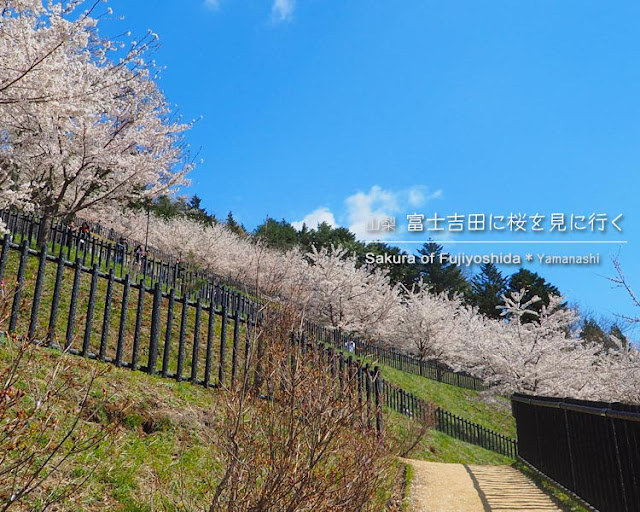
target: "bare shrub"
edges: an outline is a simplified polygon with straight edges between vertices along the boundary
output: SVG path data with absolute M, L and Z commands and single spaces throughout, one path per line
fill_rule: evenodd
M 0 510 L 34 510 L 43 511 L 72 497 L 78 498 L 83 492 L 83 485 L 95 469 L 97 462 L 86 464 L 86 457 L 100 446 L 107 445 L 115 433 L 114 427 L 86 422 L 94 413 L 89 406 L 89 394 L 99 373 L 96 366 L 82 360 L 78 361 L 90 376 L 86 385 L 79 384 L 70 370 L 66 354 L 56 353 L 38 354 L 38 347 L 14 335 L 2 334 L 0 344 Z M 41 365 L 43 357 L 57 359 L 54 365 Z
M 300 325 L 301 319 L 288 307 L 264 310 L 259 325 L 250 330 L 250 356 L 244 376 L 235 388 L 228 390 L 226 408 L 221 419 L 205 431 L 203 442 L 221 446 L 221 459 L 212 462 L 212 473 L 216 475 L 206 484 L 210 489 L 198 500 L 181 493 L 184 499 L 178 504 L 174 502 L 168 509 L 240 512 L 295 511 L 364 511 L 381 509 L 379 498 L 380 489 L 389 487 L 386 481 L 391 473 L 391 462 L 384 438 L 375 431 L 375 421 L 370 421 L 372 410 L 359 395 L 354 372 L 322 353 L 292 338 L 292 327 Z

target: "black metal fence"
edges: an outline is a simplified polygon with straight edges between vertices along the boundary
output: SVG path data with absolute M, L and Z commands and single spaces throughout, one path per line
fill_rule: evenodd
M 69 261 L 80 259 L 85 267 L 98 266 L 99 270 L 107 272 L 112 268 L 116 277 L 123 278 L 127 273 L 134 282 L 144 277 L 146 286 L 151 287 L 159 281 L 165 290 L 173 288 L 177 296 L 187 293 L 193 297 L 198 295 L 204 298 L 215 285 L 233 286 L 238 289 L 245 290 L 243 284 L 215 273 L 198 269 L 179 256 L 172 256 L 152 247 L 147 254 L 142 250 L 144 244 L 111 229 L 105 229 L 98 224 L 82 230 L 83 220 L 76 217 L 75 221 L 78 225 L 72 228 L 69 224 L 53 221 L 48 226 L 47 246 L 50 254 L 62 257 Z M 41 222 L 37 217 L 8 209 L 0 210 L 0 220 L 4 221 L 10 234 L 10 241 L 14 243 L 28 242 L 30 248 L 39 249 L 36 244 L 41 227 Z
M 435 415 L 438 408 L 434 404 L 421 400 L 414 395 L 384 380 L 382 382 L 382 390 L 384 405 L 389 408 L 404 415 L 421 422 L 434 427 L 437 425 Z
M 160 281 L 149 288 L 143 275 L 136 282 L 127 275 L 119 278 L 112 267 L 105 273 L 95 261 L 91 267 L 83 265 L 81 257 L 68 262 L 63 251 L 56 256 L 49 254 L 46 245 L 40 252 L 30 248 L 26 240 L 20 244 L 12 243 L 8 234 L 0 241 L 0 294 L 12 298 L 6 331 L 26 333 L 29 339 L 64 348 L 70 353 L 149 373 L 205 386 L 232 387 L 246 370 L 250 332 L 259 318 L 261 306 L 240 293 L 213 283 L 192 296 L 187 292 L 178 297 L 173 288 L 166 291 Z M 367 424 L 382 430 L 381 403 L 414 419 L 433 422 L 436 428 L 454 437 L 509 456 L 514 454 L 494 439 L 499 435 L 467 421 L 479 435 L 468 436 L 469 429 L 456 427 L 457 423 L 466 421 L 452 415 L 383 380 L 378 367 L 361 361 L 357 354 L 344 353 L 343 341 L 351 339 L 308 322 L 303 337 L 298 342 L 314 361 L 323 361 L 342 384 L 344 375 L 354 375 L 347 381 L 358 387 L 358 395 L 367 405 Z M 337 347 L 326 346 L 330 338 Z
M 143 257 L 135 251 L 135 246 L 144 246 L 141 242 L 126 238 L 122 233 L 93 224 L 90 231 L 84 233 L 81 228 L 84 219 L 74 218 L 75 228 L 70 228 L 69 224 L 52 221 L 48 227 L 48 249 L 51 254 L 73 261 L 80 259 L 84 267 L 98 266 L 99 271 L 107 273 L 112 269 L 116 277 L 121 279 L 129 275 L 132 282 L 139 283 L 142 278 L 145 286 L 151 289 L 157 283 L 161 283 L 164 293 L 173 288 L 176 297 L 190 296 L 193 301 L 197 297 L 206 302 L 220 285 L 231 286 L 238 290 L 246 290 L 256 296 L 257 292 L 247 285 L 208 271 L 192 268 L 179 258 L 152 248 L 151 255 Z M 456 372 L 441 362 L 433 360 L 422 360 L 402 352 L 372 344 L 339 330 L 308 322 L 304 329 L 317 340 L 331 344 L 337 348 L 344 348 L 352 341 L 354 354 L 362 357 L 371 356 L 379 362 L 399 370 L 462 388 L 476 390 L 487 389 L 482 380 L 462 372 Z M 41 227 L 40 220 L 35 216 L 8 209 L 0 210 L 0 218 L 8 227 L 11 242 L 20 243 L 26 240 L 33 249 Z
M 436 429 L 452 437 L 484 448 L 511 458 L 516 458 L 518 451 L 518 441 L 457 416 L 445 410 L 439 408 L 436 412 L 437 423 L 436 424 Z
M 541 397 L 516 394 L 512 398 L 512 406 L 517 425 L 519 444 L 519 454 L 522 459 L 602 512 L 640 512 L 640 406 L 612 403 Z
M 293 336 L 294 348 L 298 348 L 302 354 L 309 356 L 310 364 L 322 363 L 330 373 L 332 378 L 338 382 L 340 391 L 346 387 L 347 383 L 353 387 L 360 406 L 364 405 L 363 421 L 369 429 L 375 427 L 378 432 L 382 432 L 383 428 L 382 406 L 385 395 L 384 381 L 381 376 L 380 368 L 376 365 L 365 364 L 353 357 L 319 343 L 309 341 L 303 336 Z
M 310 322 L 309 321 L 305 329 L 319 340 L 332 345 L 337 348 L 354 352 L 359 357 L 371 357 L 380 363 L 405 372 L 415 374 L 433 380 L 466 389 L 481 391 L 487 388 L 482 380 L 463 372 L 456 372 L 444 363 L 434 360 L 420 359 L 402 352 L 372 344 L 337 329 L 333 329 Z
M 38 340 L 49 345 L 62 347 L 72 353 L 163 376 L 205 385 L 226 386 L 237 375 L 249 345 L 241 343 L 240 332 L 243 323 L 247 332 L 255 322 L 255 311 L 247 298 L 216 284 L 205 299 L 186 294 L 178 298 L 173 289 L 165 292 L 159 282 L 149 289 L 142 278 L 137 283 L 127 276 L 117 278 L 112 268 L 107 273 L 100 270 L 97 264 L 86 268 L 79 257 L 73 263 L 62 257 L 49 255 L 46 250 L 35 251 L 23 243 L 18 246 L 3 238 L 0 256 L 0 278 L 3 294 L 10 296 L 12 303 L 6 331 L 24 333 L 32 340 Z M 15 273 L 9 277 L 6 272 L 11 253 Z M 240 354 L 240 358 L 229 360 L 228 351 Z M 217 380 L 213 378 L 214 366 L 217 371 Z
M 423 401 L 412 394 L 383 380 L 382 385 L 382 390 L 384 405 L 395 411 L 432 426 L 437 430 L 457 439 L 511 458 L 516 458 L 518 451 L 518 441 L 508 437 L 475 423 L 455 415 L 431 403 Z
M 165 293 L 159 281 L 150 289 L 143 278 L 134 283 L 127 274 L 122 278 L 116 276 L 113 267 L 107 273 L 100 270 L 96 262 L 90 267 L 85 267 L 79 257 L 73 262 L 65 260 L 64 255 L 54 256 L 48 254 L 46 246 L 39 251 L 30 248 L 26 241 L 19 245 L 12 243 L 6 235 L 1 241 L 0 262 L 0 299 L 4 299 L 7 316 L 1 319 L 0 331 L 26 334 L 29 340 L 64 350 L 71 354 L 98 360 L 127 368 L 208 387 L 232 388 L 246 377 L 253 377 L 254 385 L 260 380 L 269 380 L 269 375 L 263 378 L 256 369 L 249 374 L 250 350 L 260 350 L 252 346 L 251 332 L 261 320 L 258 309 L 243 295 L 216 284 L 206 297 L 176 296 L 174 288 Z M 339 382 L 340 388 L 351 387 L 363 411 L 363 422 L 369 427 L 382 430 L 380 369 L 344 356 L 315 343 L 299 350 L 309 353 L 309 358 Z

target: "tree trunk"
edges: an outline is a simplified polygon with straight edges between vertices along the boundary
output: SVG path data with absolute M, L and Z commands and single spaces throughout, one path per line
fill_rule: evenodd
M 37 247 L 40 248 L 45 245 L 46 245 L 49 240 L 50 235 L 51 231 L 51 227 L 52 215 L 45 213 L 40 219 L 37 241 Z

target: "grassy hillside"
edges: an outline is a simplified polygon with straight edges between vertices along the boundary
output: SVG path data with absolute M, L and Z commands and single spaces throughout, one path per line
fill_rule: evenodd
M 475 445 L 457 440 L 433 429 L 429 429 L 425 435 L 419 441 L 414 448 L 404 455 L 409 458 L 438 462 L 473 464 L 507 465 L 512 464 L 513 460 Z M 417 437 L 417 429 L 414 421 L 394 411 L 387 411 L 385 427 L 388 435 L 401 442 L 402 447 L 409 447 Z
M 65 501 L 64 509 L 89 510 L 147 511 L 163 509 L 177 510 L 185 492 L 197 502 L 206 496 L 204 484 L 220 474 L 220 450 L 213 441 L 216 430 L 222 420 L 220 413 L 225 407 L 223 394 L 186 383 L 179 383 L 71 356 L 63 356 L 55 350 L 35 349 L 29 366 L 23 365 L 16 387 L 25 390 L 27 399 L 45 386 L 49 377 L 61 361 L 60 376 L 63 382 L 71 383 L 66 393 L 52 397 L 50 414 L 57 422 L 64 422 L 78 407 L 94 370 L 101 372 L 91 387 L 87 404 L 82 413 L 82 427 L 91 433 L 106 425 L 115 426 L 114 430 L 104 442 L 70 459 L 55 476 L 55 482 L 77 482 L 87 479 L 74 496 Z M 8 366 L 16 352 L 0 342 L 0 369 Z M 34 494 L 42 500 L 47 494 L 47 488 Z M 38 436 L 33 432 L 33 438 L 27 437 L 26 442 L 37 442 Z
M 35 428 L 25 428 L 17 443 L 0 436 L 0 450 L 18 457 L 36 447 L 34 459 L 45 460 L 46 449 L 62 438 L 65 428 L 79 412 L 80 425 L 64 445 L 79 444 L 96 433 L 108 432 L 103 441 L 73 455 L 38 489 L 14 510 L 38 510 L 46 500 L 74 487 L 71 495 L 63 499 L 57 510 L 170 511 L 193 511 L 205 509 L 223 476 L 225 464 L 226 433 L 232 426 L 229 422 L 230 393 L 226 391 L 209 389 L 128 370 L 74 356 L 64 355 L 55 350 L 36 347 L 28 351 L 31 358 L 20 363 L 19 377 L 14 387 L 24 393 L 22 410 L 0 410 L 0 427 L 10 424 L 12 419 L 26 418 Z M 372 510 L 394 510 L 404 489 L 398 485 L 398 475 L 402 475 L 402 467 L 389 458 L 383 467 Z M 55 422 L 45 429 L 41 415 L 30 416 L 21 412 L 30 410 L 55 371 L 56 386 L 61 392 L 48 393 L 46 415 Z M 0 338 L 0 375 L 11 365 L 16 355 L 15 345 Z M 259 449 L 262 437 L 270 434 L 257 426 L 251 432 Z M 0 505 L 7 499 L 8 479 L 0 483 Z M 98 375 L 93 383 L 90 378 L 95 371 Z M 332 456 L 327 462 L 330 468 L 334 464 Z M 90 385 L 90 391 L 86 400 L 84 392 Z M 258 400 L 258 408 L 267 402 Z M 322 464 L 317 471 L 326 471 Z M 15 471 L 12 476 L 23 472 Z
M 107 443 L 84 452 L 64 467 L 57 480 L 73 482 L 84 480 L 79 494 L 66 504 L 64 509 L 133 511 L 172 510 L 189 510 L 188 501 L 200 506 L 208 500 L 214 483 L 220 479 L 223 463 L 221 432 L 225 427 L 224 412 L 228 406 L 225 392 L 208 390 L 185 382 L 181 383 L 74 357 L 65 357 L 66 377 L 75 391 L 53 403 L 52 416 L 62 421 L 78 403 L 82 387 L 88 385 L 92 369 L 99 368 L 101 374 L 94 384 L 90 394 L 91 414 L 82 419 L 88 429 L 114 425 L 118 434 Z M 515 435 L 507 400 L 487 398 L 483 395 L 384 367 L 383 374 L 386 379 L 421 398 L 435 403 L 453 413 L 509 436 Z M 427 436 L 419 441 L 409 456 L 434 461 L 494 464 L 509 463 L 509 459 L 431 430 Z M 36 339 L 46 338 L 57 265 L 50 262 L 46 268 Z M 395 445 L 411 443 L 415 421 L 389 411 L 385 420 L 388 442 Z M 98 278 L 89 352 L 97 354 L 103 327 L 107 280 Z M 24 334 L 28 327 L 38 258 L 29 257 L 17 331 Z M 73 346 L 80 349 L 84 334 L 91 278 L 90 274 L 81 273 Z M 55 339 L 64 344 L 73 278 L 73 268 L 65 268 Z M 115 336 L 118 332 L 123 285 L 115 282 L 112 292 L 107 357 L 115 357 Z M 141 324 L 140 364 L 146 365 L 149 334 L 151 330 L 151 294 L 146 294 Z M 185 321 L 185 364 L 183 374 L 188 380 L 195 333 L 195 308 L 190 306 Z M 132 349 L 138 291 L 131 288 L 125 338 L 125 360 L 129 362 Z M 59 353 L 48 349 L 37 349 L 35 358 L 37 373 L 43 378 L 59 361 Z M 12 291 L 18 264 L 18 252 L 11 251 L 5 278 L 5 293 L 9 296 Z M 169 372 L 176 370 L 176 346 L 182 307 L 176 302 Z M 219 316 L 214 323 L 214 337 L 217 341 L 212 360 L 212 382 L 216 380 L 221 332 Z M 198 380 L 203 379 L 204 345 L 205 329 L 200 334 Z M 226 372 L 228 379 L 233 329 L 231 321 L 226 340 L 227 351 Z M 381 487 L 378 498 L 383 504 L 391 493 L 393 476 L 388 478 L 388 487 Z M 167 326 L 168 301 L 165 297 L 160 308 L 160 326 Z M 0 345 L 0 363 L 6 366 L 11 356 L 6 346 Z M 20 385 L 27 389 L 36 381 L 25 375 Z M 164 331 L 160 331 L 159 364 L 162 360 Z M 208 322 L 208 313 L 203 310 L 201 321 L 205 326 Z M 242 324 L 240 333 L 243 340 L 244 328 Z M 40 491 L 54 493 L 55 489 Z
M 96 282 L 94 309 L 89 334 L 89 353 L 98 355 L 103 331 L 107 331 L 106 358 L 114 360 L 116 356 L 117 341 L 122 315 L 121 307 L 126 286 L 120 281 L 114 281 L 111 292 L 111 300 L 107 301 L 108 278 L 99 277 Z M 74 278 L 74 267 L 64 266 L 58 309 L 58 319 L 52 331 L 49 326 L 58 263 L 48 262 L 45 268 L 42 292 L 34 339 L 43 340 L 51 336 L 61 346 L 66 343 Z M 92 277 L 90 272 L 79 272 L 78 295 L 72 333 L 72 348 L 79 350 L 83 347 Z M 35 284 L 38 268 L 38 257 L 28 255 L 25 271 L 25 281 L 16 329 L 17 333 L 26 333 L 29 326 Z M 139 328 L 138 366 L 147 365 L 152 319 L 153 294 L 148 291 L 143 294 L 142 312 Z M 130 362 L 132 358 L 137 319 L 136 312 L 139 296 L 139 290 L 131 286 L 128 292 L 128 304 L 124 326 L 123 362 Z M 196 307 L 192 305 L 186 308 L 184 335 L 185 339 L 184 350 L 183 378 L 190 379 L 196 329 Z M 178 365 L 178 341 L 181 327 L 182 303 L 176 299 L 173 308 L 170 349 L 168 356 L 168 373 L 175 373 Z M 204 365 L 210 313 L 204 307 L 201 312 L 198 350 L 196 351 L 198 364 L 196 376 L 201 382 L 204 378 Z M 9 300 L 6 306 L 10 307 L 19 265 L 19 252 L 12 249 L 9 253 L 4 281 L 4 292 Z M 221 316 L 214 314 L 212 335 L 213 347 L 211 358 L 211 380 L 216 383 L 220 358 Z M 161 304 L 159 318 L 158 370 L 160 370 L 164 355 L 163 351 L 168 323 L 169 297 L 163 297 Z M 234 325 L 233 320 L 229 317 L 225 341 L 226 350 L 225 375 L 227 379 L 231 373 L 231 355 Z M 245 324 L 239 323 L 239 339 L 244 340 Z M 238 350 L 238 364 L 242 365 L 243 350 Z M 108 304 L 109 308 L 108 322 L 104 322 Z M 244 347 L 242 340 L 239 349 Z
M 403 372 L 388 366 L 382 365 L 382 376 L 388 381 L 406 390 L 419 398 L 432 403 L 457 415 L 504 435 L 515 438 L 516 434 L 515 421 L 511 413 L 510 403 L 507 398 L 493 395 L 487 392 L 481 392 L 465 389 L 442 383 L 413 374 Z

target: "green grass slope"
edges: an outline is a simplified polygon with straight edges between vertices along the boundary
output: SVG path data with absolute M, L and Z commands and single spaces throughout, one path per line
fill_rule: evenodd
M 430 402 L 452 413 L 509 437 L 516 438 L 515 420 L 511 413 L 510 403 L 507 398 L 494 395 L 488 392 L 480 392 L 456 387 L 448 384 L 442 383 L 413 374 L 403 372 L 387 366 L 381 366 L 383 376 L 387 381 L 396 385 L 413 394 L 420 399 Z

